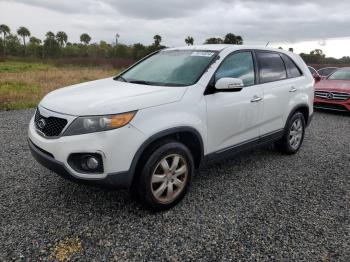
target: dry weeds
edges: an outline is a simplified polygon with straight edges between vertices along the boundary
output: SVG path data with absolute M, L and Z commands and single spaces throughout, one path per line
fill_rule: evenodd
M 34 107 L 42 98 L 45 95 L 49 92 L 58 88 L 83 82 L 109 77 L 117 74 L 117 70 L 82 67 L 57 67 L 51 66 L 45 70 L 40 70 L 20 72 L 9 72 L 0 73 L 0 110 L 22 109 L 23 108 Z

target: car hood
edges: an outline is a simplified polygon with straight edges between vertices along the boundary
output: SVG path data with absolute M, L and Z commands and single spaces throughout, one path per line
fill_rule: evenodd
M 143 85 L 117 81 L 112 78 L 98 80 L 70 86 L 53 91 L 45 96 L 39 105 L 56 112 L 79 116 L 90 115 L 95 115 L 112 114 L 131 111 L 164 104 L 175 102 L 180 100 L 186 91 L 187 87 L 170 87 Z
M 338 80 L 329 80 L 325 79 L 327 80 L 322 80 L 316 84 L 315 89 L 316 90 L 323 90 L 328 91 L 343 92 L 350 93 L 350 81 Z

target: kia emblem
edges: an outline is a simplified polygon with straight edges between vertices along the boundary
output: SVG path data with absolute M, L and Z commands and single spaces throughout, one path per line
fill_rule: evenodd
M 38 122 L 38 126 L 41 130 L 42 129 L 46 126 L 46 123 L 45 118 L 44 120 L 43 118 L 39 120 Z

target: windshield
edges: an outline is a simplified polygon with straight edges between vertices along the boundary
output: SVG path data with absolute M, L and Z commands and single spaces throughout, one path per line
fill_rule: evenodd
M 117 80 L 142 84 L 168 86 L 185 86 L 192 85 L 197 82 L 211 62 L 212 62 L 215 56 L 216 52 L 212 51 L 177 50 L 164 50 L 153 55 L 136 65 L 117 78 Z
M 311 74 L 315 74 L 316 73 L 317 75 L 317 71 L 312 67 L 308 66 L 308 68 L 311 73 Z
M 320 74 L 318 75 L 324 76 L 328 76 L 337 70 L 337 68 L 328 67 L 328 68 L 319 69 L 317 72 Z
M 330 75 L 328 79 L 331 80 L 350 80 L 350 69 L 346 69 L 348 70 L 339 70 L 335 71 L 332 75 Z

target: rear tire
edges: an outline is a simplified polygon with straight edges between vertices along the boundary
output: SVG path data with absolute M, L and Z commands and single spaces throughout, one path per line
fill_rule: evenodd
M 175 141 L 168 141 L 154 149 L 146 161 L 136 184 L 136 189 L 137 199 L 146 207 L 154 211 L 158 211 L 168 209 L 177 204 L 185 195 L 189 186 L 194 170 L 194 162 L 190 150 L 184 145 Z
M 277 140 L 276 145 L 277 149 L 283 153 L 288 154 L 295 154 L 300 148 L 303 142 L 305 131 L 306 124 L 305 123 L 305 119 L 303 114 L 297 111 L 289 119 L 286 125 L 283 137 L 278 141 Z

